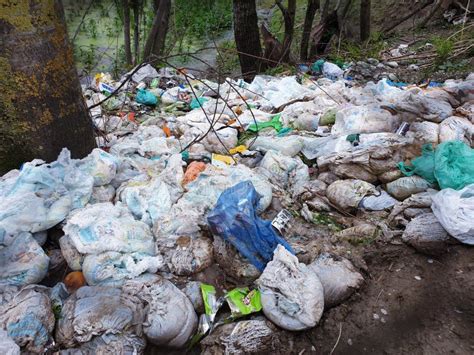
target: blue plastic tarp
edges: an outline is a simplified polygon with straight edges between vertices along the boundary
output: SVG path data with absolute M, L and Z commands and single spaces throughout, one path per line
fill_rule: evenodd
M 263 271 L 267 263 L 272 260 L 273 252 L 279 243 L 283 245 L 289 252 L 294 253 L 288 243 L 276 233 L 271 225 L 271 221 L 264 220 L 258 217 L 255 209 L 260 198 L 251 181 L 243 181 L 234 186 L 227 189 L 220 196 L 213 210 L 209 212 L 207 219 L 212 233 L 231 243 L 236 249 L 258 269 Z

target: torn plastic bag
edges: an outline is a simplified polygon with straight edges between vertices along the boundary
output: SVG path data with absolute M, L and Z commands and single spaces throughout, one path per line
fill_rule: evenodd
M 83 207 L 89 201 L 92 191 L 93 177 L 77 168 L 77 161 L 70 158 L 70 153 L 67 149 L 63 149 L 58 157 L 57 161 L 47 164 L 42 161 L 35 160 L 24 164 L 19 174 L 10 176 L 0 182 L 0 235 L 15 235 L 21 232 L 28 232 L 33 233 L 46 230 L 63 221 L 72 209 Z
M 156 345 L 177 348 L 183 348 L 189 340 L 196 329 L 198 320 L 192 304 L 185 294 L 169 281 L 162 278 L 156 275 L 148 275 L 148 276 L 129 281 L 124 284 L 123 288 L 126 292 L 137 296 L 146 304 L 145 315 L 143 330 L 148 340 Z
M 330 136 L 328 137 L 320 137 L 303 138 L 304 144 L 302 150 L 303 155 L 310 160 L 335 153 L 347 151 L 351 148 L 351 143 L 347 141 L 345 136 L 343 137 Z
M 260 278 L 256 282 L 261 293 L 261 300 L 263 312 L 267 318 L 280 327 L 287 330 L 294 331 L 308 329 L 314 327 L 319 321 L 322 315 L 324 307 L 324 294 L 323 287 L 316 273 L 305 265 L 298 262 L 297 258 L 289 252 L 279 244 L 274 253 L 273 260 L 268 263 Z
M 8 245 L 2 247 L 0 242 L 0 288 L 8 285 L 21 286 L 38 283 L 45 277 L 48 271 L 49 262 L 49 258 L 33 237 L 28 233 L 23 232 L 14 238 Z
M 350 179 L 352 180 L 338 180 L 327 187 L 326 194 L 327 198 L 335 205 L 342 210 L 349 210 L 357 208 L 365 196 L 370 195 L 379 194 L 374 185 L 361 180 Z
M 1 329 L 0 330 L 0 353 L 4 355 L 20 355 L 20 347 L 15 343 L 11 337 L 9 337 L 7 332 Z
M 274 249 L 280 244 L 292 252 L 291 248 L 288 243 L 279 236 L 273 229 L 270 221 L 263 220 L 258 217 L 255 208 L 260 198 L 255 189 L 251 181 L 243 181 L 234 186 L 229 188 L 222 193 L 217 202 L 215 207 L 208 215 L 207 219 L 212 233 L 224 239 L 234 245 L 241 254 L 245 257 L 261 272 L 272 258 Z
M 438 221 L 436 217 L 433 213 L 424 213 L 412 219 L 407 225 L 402 237 L 403 241 L 410 245 L 418 251 L 424 253 L 431 255 L 438 255 L 445 251 L 446 251 L 447 243 L 446 243 L 449 239 L 448 233 Z
M 55 338 L 59 346 L 63 348 L 72 348 L 93 341 L 94 337 L 109 334 L 134 334 L 138 336 L 142 336 L 142 327 L 145 317 L 145 308 L 139 297 L 119 288 L 95 286 L 84 286 L 79 289 L 64 302 L 56 328 Z
M 51 333 L 54 329 L 55 319 L 51 306 L 48 288 L 36 285 L 29 285 L 16 292 L 12 292 L 8 297 L 9 299 L 0 303 L 0 329 L 6 330 L 9 337 L 13 339 L 17 345 L 21 347 L 24 352 L 40 353 L 44 352 L 51 339 Z
M 432 197 L 432 203 L 431 207 L 435 216 L 447 232 L 456 239 L 465 244 L 474 245 L 474 184 L 471 184 L 462 189 L 457 191 L 450 188 L 441 190 Z
M 331 255 L 327 253 L 323 253 L 312 263 L 308 267 L 316 273 L 320 280 L 324 290 L 324 303 L 326 309 L 337 305 L 341 303 L 346 299 L 351 296 L 352 293 L 359 289 L 364 280 L 361 274 L 357 271 L 349 260 L 341 257 Z
M 424 179 L 418 176 L 410 176 L 408 177 L 403 177 L 391 182 L 386 185 L 386 191 L 391 195 L 397 199 L 402 201 L 407 198 L 414 194 L 425 191 L 429 188 L 431 188 L 434 186 Z

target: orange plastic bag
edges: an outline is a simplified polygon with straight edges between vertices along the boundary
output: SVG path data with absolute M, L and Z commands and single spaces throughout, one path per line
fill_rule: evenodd
M 206 169 L 206 164 L 202 162 L 194 161 L 189 164 L 189 165 L 184 175 L 184 177 L 182 183 L 183 186 L 190 182 L 195 180 L 199 175 L 200 173 Z

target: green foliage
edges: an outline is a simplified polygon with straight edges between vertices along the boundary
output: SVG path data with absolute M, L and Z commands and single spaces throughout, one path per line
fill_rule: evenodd
M 297 67 L 296 67 L 292 65 L 288 65 L 283 63 L 273 68 L 268 68 L 265 72 L 265 74 L 273 76 L 277 76 L 282 74 L 293 75 L 297 74 Z
M 368 58 L 378 58 L 381 51 L 382 51 L 387 47 L 387 43 L 383 40 L 383 34 L 379 32 L 373 32 L 367 42 L 362 44 L 358 42 L 346 40 L 342 41 L 339 52 L 338 54 L 336 49 L 327 58 L 332 61 L 345 62 L 349 60 L 357 61 L 362 60 Z
M 61 316 L 62 308 L 60 304 L 52 304 L 52 311 L 54 316 L 56 320 L 58 320 L 62 318 Z
M 450 39 L 446 39 L 439 37 L 435 37 L 432 41 L 434 45 L 437 55 L 437 57 L 435 61 L 435 66 L 439 66 L 445 62 L 446 62 L 448 58 L 451 54 L 453 50 L 454 45 L 454 41 Z
M 197 40 L 201 40 L 206 37 L 217 34 L 232 27 L 232 0 L 176 0 L 175 5 L 175 25 L 177 29 L 183 31 L 182 35 L 188 36 Z
M 97 24 L 95 20 L 96 19 L 91 18 L 86 26 L 86 29 L 91 38 L 96 39 L 97 37 Z

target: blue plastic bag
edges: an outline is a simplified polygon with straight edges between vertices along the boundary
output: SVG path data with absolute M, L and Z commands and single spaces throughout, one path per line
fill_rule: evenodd
M 274 231 L 270 221 L 264 220 L 258 217 L 255 208 L 260 198 L 251 181 L 243 181 L 234 186 L 227 189 L 220 196 L 214 208 L 208 215 L 207 219 L 212 233 L 231 243 L 235 248 L 259 270 L 263 271 L 267 263 L 272 260 L 274 251 L 278 244 L 283 245 L 288 251 L 293 252 L 289 244 Z
M 153 106 L 157 105 L 158 101 L 157 97 L 155 95 L 148 91 L 144 89 L 138 89 L 138 92 L 136 96 L 136 102 L 142 104 L 146 105 Z

